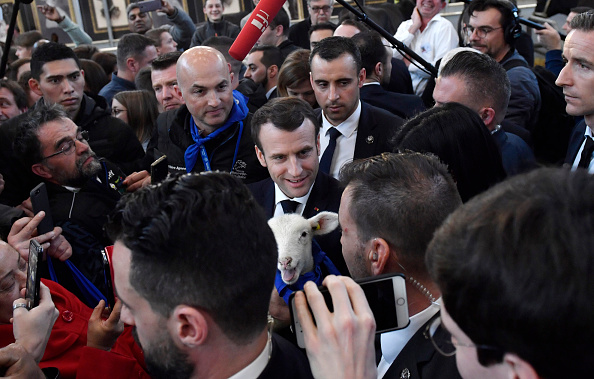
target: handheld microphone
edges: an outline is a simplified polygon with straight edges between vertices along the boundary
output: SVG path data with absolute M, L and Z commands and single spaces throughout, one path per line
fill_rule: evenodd
M 271 20 L 275 17 L 286 0 L 261 0 L 258 4 L 243 28 L 229 50 L 229 54 L 234 58 L 240 61 L 242 61 L 250 51 L 269 24 Z

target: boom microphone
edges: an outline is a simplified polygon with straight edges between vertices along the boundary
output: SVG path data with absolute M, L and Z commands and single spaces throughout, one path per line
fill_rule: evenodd
M 270 21 L 275 17 L 286 0 L 261 0 L 258 4 L 243 28 L 230 48 L 229 53 L 232 57 L 240 61 L 243 60 L 255 44 L 264 31 L 268 26 Z

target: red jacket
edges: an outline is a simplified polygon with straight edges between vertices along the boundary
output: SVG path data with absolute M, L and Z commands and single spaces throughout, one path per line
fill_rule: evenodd
M 149 378 L 144 367 L 144 358 L 141 350 L 132 337 L 132 327 L 126 327 L 124 331 L 110 352 L 94 348 L 86 347 L 88 322 L 93 310 L 85 305 L 76 297 L 57 283 L 42 279 L 43 283 L 50 289 L 53 302 L 60 313 L 53 327 L 43 358 L 39 365 L 41 368 L 50 367 L 58 367 L 62 378 L 107 378 L 113 379 L 126 378 Z M 11 324 L 0 325 L 0 346 L 4 347 L 14 342 L 13 332 Z

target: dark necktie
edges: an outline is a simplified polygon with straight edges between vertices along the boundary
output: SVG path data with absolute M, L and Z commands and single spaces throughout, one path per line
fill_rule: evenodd
M 336 146 L 337 138 L 342 134 L 336 128 L 332 127 L 328 132 L 330 137 L 328 145 L 324 152 L 320 161 L 319 170 L 329 175 L 330 168 L 332 161 L 333 156 Z
M 584 168 L 588 169 L 589 168 L 592 157 L 592 155 L 594 151 L 594 141 L 591 137 L 587 136 L 585 138 L 585 145 L 583 150 L 582 151 L 581 157 L 578 166 L 580 168 Z
M 300 204 L 299 202 L 291 200 L 284 200 L 280 202 L 282 207 L 285 214 L 294 213 L 295 213 L 297 208 Z

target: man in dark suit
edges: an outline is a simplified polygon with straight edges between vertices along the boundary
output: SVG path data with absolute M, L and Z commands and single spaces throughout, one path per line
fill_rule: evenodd
M 594 144 L 593 138 L 594 116 L 594 79 L 583 66 L 594 64 L 594 52 L 590 47 L 594 42 L 594 13 L 583 13 L 574 17 L 571 22 L 571 31 L 567 37 L 564 47 L 563 55 L 567 63 L 559 75 L 556 84 L 562 86 L 567 104 L 566 111 L 573 116 L 584 116 L 584 120 L 577 125 L 571 137 L 566 159 L 566 163 L 575 168 L 579 167 L 587 169 L 590 173 L 594 173 L 594 162 L 593 158 Z
M 248 185 L 256 200 L 264 209 L 267 217 L 270 218 L 287 213 L 297 213 L 308 219 L 323 211 L 338 212 L 342 188 L 337 180 L 318 170 L 319 164 L 319 123 L 311 107 L 303 100 L 296 98 L 280 98 L 271 101 L 257 111 L 252 120 L 252 131 L 256 145 L 256 154 L 261 164 L 269 170 L 270 178 Z M 348 276 L 348 270 L 342 255 L 342 248 L 340 242 L 340 232 L 337 230 L 327 235 L 316 237 L 317 241 L 341 273 Z
M 382 86 L 387 84 L 390 80 L 391 70 L 391 56 L 386 48 L 383 44 L 380 35 L 376 32 L 369 31 L 360 33 L 351 38 L 360 51 L 363 65 L 366 71 L 366 75 L 365 82 L 360 90 L 361 100 L 370 104 L 389 111 L 394 114 L 403 118 L 410 118 L 426 109 L 422 100 L 419 96 L 386 91 Z
M 135 327 L 137 337 L 142 347 L 149 374 L 155 378 L 223 377 L 276 378 L 312 378 L 307 359 L 295 346 L 268 330 L 267 315 L 277 262 L 277 250 L 274 236 L 257 204 L 240 180 L 226 173 L 210 172 L 199 175 L 191 174 L 166 179 L 161 185 L 147 187 L 120 202 L 108 228 L 115 242 L 113 254 L 114 285 L 123 304 L 121 320 Z M 159 278 L 159 285 L 154 285 L 155 278 Z
M 359 91 L 365 80 L 365 70 L 362 66 L 361 56 L 356 46 L 350 39 L 342 37 L 329 37 L 319 42 L 312 52 L 310 58 L 311 75 L 310 77 L 317 101 L 321 108 L 317 112 L 321 125 L 320 143 L 322 154 L 320 162 L 320 170 L 336 177 L 344 164 L 354 159 L 366 158 L 389 150 L 388 141 L 404 122 L 401 118 L 383 110 L 361 102 L 359 98 Z
M 419 153 L 385 154 L 346 165 L 341 172 L 341 182 L 346 185 L 341 201 L 339 219 L 342 228 L 343 255 L 354 279 L 397 272 L 404 273 L 407 279 L 406 286 L 410 323 L 405 329 L 381 334 L 381 356 L 378 367 L 378 377 L 391 378 L 459 378 L 454 359 L 443 356 L 436 351 L 432 342 L 423 334 L 430 334 L 439 347 L 449 341 L 449 334 L 440 327 L 439 314 L 441 300 L 439 288 L 430 278 L 424 262 L 425 251 L 437 227 L 462 203 L 455 184 L 446 167 L 435 158 Z
M 246 58 L 246 62 L 247 68 L 244 77 L 252 80 L 257 84 L 261 84 L 264 88 L 266 100 L 277 97 L 277 84 L 279 71 L 284 59 L 281 51 L 277 46 L 264 45 L 253 47 Z

